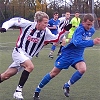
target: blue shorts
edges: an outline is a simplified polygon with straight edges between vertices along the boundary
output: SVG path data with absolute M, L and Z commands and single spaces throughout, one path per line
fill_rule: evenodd
M 73 57 L 69 55 L 70 56 L 66 55 L 68 56 L 64 55 L 60 55 L 56 60 L 55 63 L 55 67 L 57 67 L 57 68 L 62 70 L 63 69 L 68 69 L 70 65 L 71 66 L 75 68 L 75 65 L 79 62 L 84 61 L 83 57 Z

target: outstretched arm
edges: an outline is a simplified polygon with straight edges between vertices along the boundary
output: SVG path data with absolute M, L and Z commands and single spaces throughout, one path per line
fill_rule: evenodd
M 23 18 L 18 17 L 14 17 L 16 18 L 13 18 L 3 23 L 2 28 L 0 28 L 0 32 L 6 32 L 6 30 L 13 26 L 24 27 L 28 25 L 30 22 L 30 24 L 33 23 Z
M 81 30 L 79 29 L 78 31 L 78 28 L 76 32 L 73 36 L 72 41 L 75 46 L 80 47 L 86 48 L 87 47 L 92 47 L 93 45 L 100 44 L 100 38 L 96 37 L 98 38 L 92 39 L 91 38 L 95 31 L 96 30 L 92 29 L 93 30 L 91 34 L 90 32 L 88 36 L 86 36 L 82 35 L 86 32 L 82 29 Z
M 64 29 L 62 30 L 64 31 L 62 31 L 56 35 L 52 34 L 50 30 L 48 29 L 47 28 L 47 32 L 45 40 L 45 44 L 52 43 L 56 43 L 60 41 L 63 37 L 65 35 L 69 33 L 69 30 L 72 26 L 72 24 L 68 24 L 70 25 L 65 25 Z

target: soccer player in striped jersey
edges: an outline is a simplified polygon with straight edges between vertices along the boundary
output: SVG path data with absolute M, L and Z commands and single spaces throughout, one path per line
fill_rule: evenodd
M 75 71 L 72 76 L 69 80 L 69 81 L 65 83 L 63 87 L 65 97 L 69 97 L 69 94 L 70 86 L 77 82 L 80 78 L 81 79 L 86 70 L 86 64 L 83 57 L 84 56 L 84 52 L 85 48 L 89 47 L 93 47 L 95 45 L 100 44 L 100 38 L 96 37 L 98 38 L 91 39 L 91 38 L 95 32 L 95 29 L 93 27 L 93 23 L 94 21 L 92 15 L 88 14 L 84 16 L 82 24 L 79 25 L 79 26 L 75 31 L 72 38 L 70 43 L 62 48 L 62 52 L 60 56 L 56 59 L 54 68 L 48 73 L 45 75 L 38 85 L 35 90 L 34 96 L 34 100 L 40 100 L 39 95 L 44 86 L 48 83 L 64 69 L 68 69 L 71 65 L 75 70 Z
M 48 27 L 52 33 L 53 34 L 55 35 L 58 34 L 58 29 L 60 21 L 58 19 L 59 16 L 58 12 L 54 12 L 53 14 L 53 18 L 50 19 L 48 23 Z M 49 57 L 53 59 L 53 54 L 56 48 L 56 45 L 54 44 L 52 44 L 51 50 L 49 54 Z
M 64 27 L 67 23 L 67 26 L 70 22 L 70 12 L 66 12 L 65 17 L 61 17 L 59 18 L 60 22 L 59 27 L 59 31 L 63 30 Z M 60 55 L 61 53 L 61 51 L 62 47 L 66 45 L 66 37 L 65 35 L 62 39 L 60 48 L 57 55 Z
M 32 58 L 33 57 L 42 49 L 45 44 L 52 42 L 57 42 L 66 34 L 65 32 L 72 26 L 70 25 L 65 27 L 63 31 L 56 35 L 52 34 L 50 30 L 47 28 L 49 17 L 45 12 L 39 11 L 35 13 L 35 22 L 32 22 L 28 20 L 22 18 L 16 17 L 9 20 L 3 23 L 2 28 L 0 28 L 0 32 L 6 32 L 9 28 L 13 26 L 17 26 L 20 27 L 20 34 L 16 43 L 16 47 L 14 49 L 12 53 L 13 62 L 8 68 L 6 71 L 0 74 L 0 83 L 8 79 L 13 76 L 22 69 L 23 69 L 22 75 L 21 76 L 17 87 L 15 93 L 14 91 L 13 97 L 18 100 L 22 100 L 24 99 L 22 95 L 22 90 L 28 78 L 30 73 L 31 73 L 34 68 L 34 65 L 31 60 Z

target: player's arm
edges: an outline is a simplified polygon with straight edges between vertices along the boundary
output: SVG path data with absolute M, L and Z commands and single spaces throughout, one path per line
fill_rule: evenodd
M 81 30 L 79 29 L 80 30 L 77 29 L 73 36 L 72 40 L 73 44 L 77 47 L 84 47 L 82 48 L 88 47 L 92 47 L 94 45 L 94 41 L 91 39 L 85 39 L 82 34 L 84 33 L 84 30 L 82 28 Z M 94 30 L 94 32 L 95 32 L 95 31 Z M 92 35 L 93 35 L 93 34 L 92 33 Z M 91 37 L 90 36 L 90 38 L 91 38 Z
M 63 37 L 65 35 L 70 32 L 69 31 L 69 29 L 73 26 L 70 24 L 68 25 L 66 25 L 63 30 L 64 31 L 62 31 L 56 35 L 52 34 L 50 30 L 49 30 L 47 27 L 46 32 L 47 30 L 45 40 L 45 44 L 50 43 L 56 43 L 60 41 Z
M 51 29 L 57 29 L 57 25 L 49 26 L 48 24 L 48 28 Z
M 5 28 L 6 30 L 13 26 L 23 27 L 27 26 L 28 23 L 32 23 L 30 21 L 23 19 L 25 18 L 16 17 L 14 18 L 13 18 L 3 23 L 2 28 Z
M 52 25 L 52 21 L 50 20 L 48 23 L 48 28 L 51 29 L 57 29 L 57 25 Z

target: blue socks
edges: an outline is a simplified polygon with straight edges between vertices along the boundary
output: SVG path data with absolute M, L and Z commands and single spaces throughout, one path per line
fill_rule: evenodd
M 41 88 L 43 88 L 52 78 L 50 76 L 49 72 L 48 74 L 45 75 L 41 81 L 38 86 L 35 90 L 35 92 L 39 92 L 40 94 Z
M 41 90 L 52 78 L 49 73 L 45 75 L 41 81 L 38 86 L 35 90 L 35 92 L 39 92 L 39 94 Z M 76 71 L 72 76 L 70 80 L 66 83 L 65 84 L 64 86 L 66 87 L 70 87 L 70 85 L 74 84 L 76 82 L 81 78 L 83 74 L 82 74 L 78 71 Z
M 55 51 L 56 47 L 55 45 L 52 45 L 51 50 L 54 51 Z
M 70 87 L 70 85 L 75 83 L 76 82 L 81 78 L 83 74 L 82 74 L 78 71 L 76 71 L 72 76 L 70 80 L 66 83 L 65 82 L 65 87 Z

